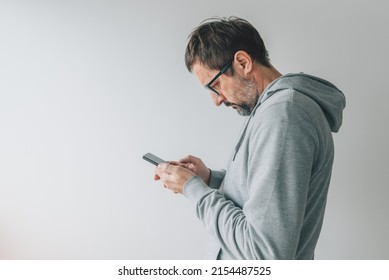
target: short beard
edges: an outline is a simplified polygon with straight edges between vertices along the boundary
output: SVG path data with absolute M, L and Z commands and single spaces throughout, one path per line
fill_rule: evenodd
M 259 98 L 259 94 L 256 88 L 255 83 L 249 80 L 247 80 L 239 79 L 245 87 L 246 94 L 247 98 L 244 102 L 239 104 L 227 102 L 223 103 L 228 107 L 235 106 L 236 108 L 237 113 L 242 116 L 247 116 L 251 115 L 252 112 L 256 105 Z
M 242 116 L 249 116 L 251 114 L 252 110 L 246 103 L 242 104 L 238 104 L 226 102 L 223 104 L 228 107 L 235 106 L 236 108 L 237 113 Z

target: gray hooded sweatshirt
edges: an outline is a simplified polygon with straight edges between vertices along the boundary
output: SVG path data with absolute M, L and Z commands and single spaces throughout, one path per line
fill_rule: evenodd
M 203 223 L 209 235 L 207 259 L 313 259 L 314 251 L 321 230 L 325 209 L 334 156 L 334 146 L 331 132 L 338 132 L 342 122 L 342 113 L 345 106 L 345 98 L 342 92 L 332 84 L 322 79 L 304 74 L 287 74 L 270 83 L 262 94 L 255 108 L 244 124 L 241 134 L 226 170 L 211 170 L 211 179 L 208 187 L 199 176 L 193 176 L 184 185 L 184 195 L 196 205 L 197 216 Z

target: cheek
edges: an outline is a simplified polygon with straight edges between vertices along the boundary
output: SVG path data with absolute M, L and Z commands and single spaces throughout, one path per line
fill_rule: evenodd
M 241 101 L 242 99 L 245 95 L 245 88 L 243 84 L 239 81 L 237 80 L 233 80 L 235 81 L 231 84 L 229 94 L 231 101 L 235 100 L 236 101 Z
M 234 88 L 235 86 L 235 94 L 240 97 L 243 97 L 255 95 L 257 91 L 256 92 L 256 87 L 254 82 L 250 80 L 236 80 L 235 83 Z

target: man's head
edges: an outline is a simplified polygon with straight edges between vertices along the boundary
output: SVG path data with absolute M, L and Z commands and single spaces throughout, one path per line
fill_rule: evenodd
M 204 21 L 190 34 L 188 43 L 185 54 L 185 62 L 187 67 L 190 72 L 194 72 L 202 84 L 211 90 L 213 99 L 216 105 L 224 104 L 233 107 L 242 115 L 249 115 L 254 107 L 259 97 L 260 90 L 257 86 L 258 82 L 253 69 L 264 68 L 271 68 L 267 51 L 263 41 L 257 30 L 248 21 L 235 17 L 228 18 L 212 18 Z
M 246 20 L 234 17 L 228 18 L 211 18 L 204 21 L 190 34 L 188 43 L 185 54 L 185 63 L 189 71 L 192 71 L 192 67 L 195 62 L 199 62 L 212 70 L 220 70 L 226 62 L 233 58 L 234 55 L 237 51 L 242 50 L 248 53 L 254 61 L 263 65 L 270 67 L 269 57 L 263 41 L 257 30 Z

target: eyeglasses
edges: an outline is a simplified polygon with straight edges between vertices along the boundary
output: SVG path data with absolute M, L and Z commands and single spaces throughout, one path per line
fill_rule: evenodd
M 209 89 L 217 95 L 219 95 L 219 94 L 213 87 L 212 89 L 212 85 L 219 77 L 220 76 L 225 73 L 232 64 L 233 60 L 234 59 L 231 59 L 225 64 L 219 72 L 205 87 Z

